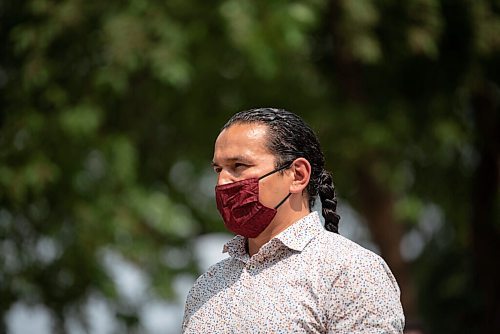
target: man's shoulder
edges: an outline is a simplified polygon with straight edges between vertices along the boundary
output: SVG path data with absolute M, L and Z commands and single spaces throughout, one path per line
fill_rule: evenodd
M 324 232 L 318 239 L 316 247 L 321 248 L 311 250 L 316 254 L 321 257 L 321 265 L 319 270 L 324 278 L 329 277 L 334 280 L 342 276 L 341 282 L 352 284 L 355 282 L 369 280 L 373 282 L 382 281 L 389 282 L 389 286 L 392 286 L 395 292 L 399 295 L 399 289 L 395 280 L 387 264 L 381 256 L 370 250 L 365 248 L 351 240 L 338 234 L 328 232 Z
M 352 252 L 357 253 L 365 254 L 366 253 L 374 253 L 354 241 L 342 235 L 324 230 L 318 237 L 318 245 L 323 248 L 327 252 L 339 253 L 338 255 L 348 254 Z
M 323 257 L 326 264 L 340 264 L 344 266 L 367 265 L 371 263 L 378 263 L 382 260 L 379 255 L 351 240 L 339 234 L 325 231 L 319 235 L 313 247 L 313 251 L 318 253 Z
M 222 274 L 229 269 L 229 267 L 235 266 L 234 265 L 233 260 L 231 257 L 227 257 L 214 264 L 213 264 L 203 273 L 199 276 L 198 280 L 207 280 L 213 279 L 218 276 Z

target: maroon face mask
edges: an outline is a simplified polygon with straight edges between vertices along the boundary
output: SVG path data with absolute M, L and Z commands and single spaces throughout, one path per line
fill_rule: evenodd
M 282 205 L 291 194 L 290 193 L 274 208 L 269 208 L 263 205 L 259 200 L 259 180 L 272 174 L 287 168 L 291 165 L 288 164 L 260 177 L 247 179 L 215 187 L 216 199 L 217 207 L 224 221 L 226 228 L 234 233 L 249 238 L 254 238 L 267 228 L 277 213 L 277 208 Z

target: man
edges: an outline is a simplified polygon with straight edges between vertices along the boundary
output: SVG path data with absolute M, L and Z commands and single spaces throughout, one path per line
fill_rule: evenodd
M 212 166 L 217 174 L 216 199 L 217 207 L 227 228 L 237 235 L 225 245 L 224 250 L 230 257 L 214 265 L 196 281 L 187 298 L 183 326 L 183 333 L 403 333 L 404 320 L 397 283 L 384 261 L 378 256 L 339 235 L 338 230 L 339 217 L 335 211 L 337 202 L 331 174 L 324 169 L 324 157 L 315 134 L 297 115 L 281 109 L 262 108 L 240 112 L 233 116 L 223 128 L 216 141 Z M 321 200 L 325 229 L 321 224 L 318 212 L 310 212 L 317 197 Z

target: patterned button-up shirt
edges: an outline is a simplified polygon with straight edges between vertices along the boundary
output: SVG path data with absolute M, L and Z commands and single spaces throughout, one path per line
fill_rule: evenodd
M 325 230 L 322 225 L 317 212 L 313 212 L 285 230 L 261 247 L 258 253 L 250 257 L 246 250 L 246 239 L 238 235 L 224 246 L 224 250 L 231 256 L 214 265 L 196 281 L 187 298 L 182 333 L 371 333 L 403 333 L 404 317 L 400 301 L 400 293 L 397 283 L 385 262 L 376 254 L 339 235 Z

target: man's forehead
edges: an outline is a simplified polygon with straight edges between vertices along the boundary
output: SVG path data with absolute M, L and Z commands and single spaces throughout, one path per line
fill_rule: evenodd
M 266 126 L 259 124 L 235 124 L 223 130 L 216 139 L 214 150 L 214 159 L 233 160 L 251 160 L 255 158 L 255 155 L 265 155 L 269 154 L 267 146 L 267 131 Z
M 259 145 L 255 145 L 247 144 L 244 143 L 240 145 L 216 145 L 214 152 L 214 160 L 221 160 L 227 162 L 232 162 L 236 161 L 241 162 L 250 162 L 256 160 L 264 156 L 271 155 L 265 147 Z

